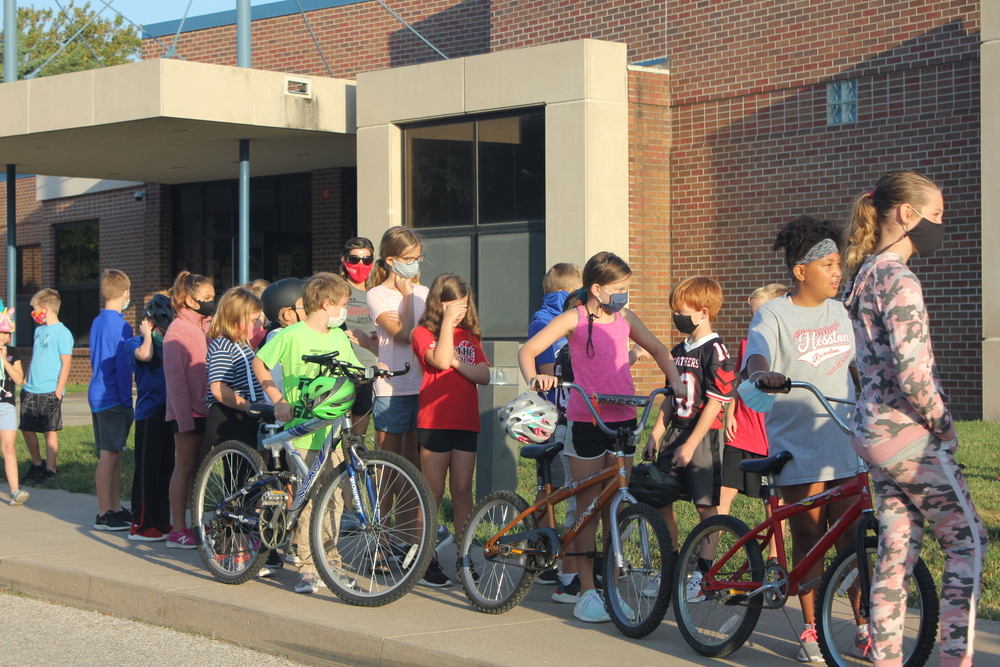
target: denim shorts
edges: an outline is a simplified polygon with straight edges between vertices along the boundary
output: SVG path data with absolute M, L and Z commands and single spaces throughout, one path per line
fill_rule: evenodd
M 374 401 L 373 416 L 374 426 L 377 431 L 396 434 L 403 434 L 417 427 L 418 395 L 407 395 L 405 396 L 386 396 L 376 397 Z
M 5 402 L 0 402 L 0 431 L 7 430 L 16 431 L 18 427 L 18 417 L 16 408 L 14 404 Z

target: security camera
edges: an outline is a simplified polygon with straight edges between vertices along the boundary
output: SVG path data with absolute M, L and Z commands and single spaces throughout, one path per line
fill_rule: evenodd
M 146 195 L 146 191 L 144 190 L 139 190 L 134 193 L 134 197 L 136 201 L 143 201 Z

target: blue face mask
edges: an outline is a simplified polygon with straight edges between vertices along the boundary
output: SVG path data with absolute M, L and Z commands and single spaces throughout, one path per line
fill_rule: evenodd
M 611 293 L 601 286 L 600 289 L 609 295 L 609 303 L 600 302 L 602 307 L 608 314 L 620 312 L 628 301 L 628 292 L 622 293 Z

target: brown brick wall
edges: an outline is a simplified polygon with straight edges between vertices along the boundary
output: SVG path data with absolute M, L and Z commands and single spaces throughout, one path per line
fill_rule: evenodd
M 312 172 L 313 271 L 329 271 L 340 274 L 340 257 L 344 243 L 357 234 L 357 177 L 355 168 L 334 168 Z M 377 244 L 379 239 L 373 239 L 373 243 Z

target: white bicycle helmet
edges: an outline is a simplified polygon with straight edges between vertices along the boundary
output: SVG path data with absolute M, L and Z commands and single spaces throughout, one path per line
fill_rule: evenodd
M 555 406 L 534 392 L 529 391 L 523 393 L 504 407 L 498 410 L 498 418 L 502 428 L 510 437 L 523 443 L 542 443 L 550 438 L 557 426 L 558 414 Z

